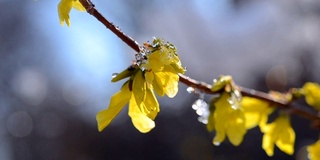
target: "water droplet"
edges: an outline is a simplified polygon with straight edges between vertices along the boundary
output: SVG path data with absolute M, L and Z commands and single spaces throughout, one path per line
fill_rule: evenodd
M 240 108 L 235 105 L 231 105 L 231 108 L 234 110 L 236 110 Z
M 195 111 L 196 110 L 200 107 L 196 104 L 193 104 L 192 107 Z
M 241 94 L 238 90 L 234 90 L 233 94 L 238 101 L 241 101 L 242 95 Z
M 197 109 L 196 112 L 199 116 L 203 115 L 203 113 L 201 109 Z
M 159 42 L 156 43 L 151 46 L 154 48 L 158 47 L 159 43 Z
M 217 83 L 217 79 L 213 79 L 213 84 Z
M 228 99 L 228 103 L 232 106 L 230 107 L 235 110 L 240 109 L 241 105 L 241 97 L 242 97 L 240 92 L 236 90 L 231 93 L 231 97 Z
M 202 103 L 206 103 L 201 99 L 196 100 L 193 104 L 192 107 L 194 110 L 198 110 L 202 105 Z
M 120 73 L 113 73 L 112 76 L 112 78 L 114 78 Z
M 198 121 L 204 124 L 207 124 L 208 123 L 208 119 L 205 118 L 201 116 L 199 118 L 198 116 Z
M 135 59 L 138 61 L 140 61 L 141 57 L 141 54 L 139 53 L 137 54 L 135 54 Z
M 193 87 L 189 87 L 186 89 L 188 93 L 194 93 L 195 89 Z
M 228 103 L 231 105 L 235 104 L 234 103 L 233 98 L 231 96 L 228 100 Z
M 187 67 L 184 67 L 184 70 L 187 71 Z M 179 65 L 181 65 L 180 63 Z
M 218 146 L 222 143 L 218 142 L 214 142 L 212 143 L 216 146 Z
M 209 108 L 207 103 L 202 99 L 199 99 L 197 100 L 193 103 L 192 108 L 197 112 L 195 113 L 199 115 L 198 119 L 199 121 L 200 122 L 206 124 L 208 123 L 208 118 L 210 114 Z

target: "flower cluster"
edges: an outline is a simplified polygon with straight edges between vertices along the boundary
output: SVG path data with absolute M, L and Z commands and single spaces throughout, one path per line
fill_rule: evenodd
M 240 145 L 248 129 L 250 129 L 259 126 L 262 133 L 264 133 L 262 144 L 262 147 L 269 156 L 273 156 L 274 149 L 274 145 L 278 146 L 280 150 L 288 154 L 293 154 L 294 147 L 295 135 L 290 123 L 289 116 L 283 113 L 273 122 L 268 124 L 268 118 L 271 113 L 273 113 L 275 107 L 270 105 L 268 102 L 250 97 L 242 97 L 240 93 L 237 89 L 230 76 L 221 76 L 218 80 L 214 80 L 211 90 L 215 92 L 220 92 L 219 96 L 212 99 L 210 109 L 210 114 L 208 118 L 207 129 L 210 131 L 215 131 L 215 136 L 213 140 L 213 144 L 219 145 L 227 137 L 232 144 L 236 146 Z M 278 93 L 276 99 L 287 98 L 287 95 L 283 95 Z M 277 93 L 273 93 L 269 95 L 274 95 Z
M 207 129 L 211 131 L 215 130 L 216 134 L 213 140 L 214 145 L 219 145 L 225 138 L 227 136 L 229 140 L 233 145 L 238 146 L 242 142 L 243 138 L 247 131 L 245 127 L 245 117 L 240 104 L 241 99 L 241 95 L 238 90 L 234 89 L 234 85 L 230 76 L 222 76 L 217 80 L 215 80 L 213 85 L 211 89 L 213 91 L 224 90 L 219 97 L 213 98 L 211 103 L 210 110 L 210 114 L 208 118 Z
M 59 4 L 58 5 L 58 12 L 60 23 L 63 26 L 65 22 L 69 27 L 70 25 L 70 18 L 69 14 L 72 8 L 74 8 L 80 11 L 84 11 L 86 10 L 79 1 L 80 0 L 61 0 Z
M 242 142 L 243 138 L 247 131 L 245 127 L 245 118 L 240 106 L 234 106 L 229 102 L 231 97 L 232 93 L 224 92 L 220 97 L 213 101 L 212 105 L 210 106 L 211 110 L 214 110 L 214 112 L 211 112 L 209 116 L 207 127 L 209 131 L 215 130 L 216 134 L 213 140 L 214 145 L 219 145 L 225 138 L 227 136 L 229 140 L 233 145 L 237 146 Z
M 142 52 L 137 55 L 136 63 L 113 78 L 111 82 L 116 82 L 125 78 L 129 78 L 122 87 L 120 91 L 114 95 L 112 97 L 108 108 L 99 112 L 96 117 L 98 124 L 98 130 L 101 131 L 109 125 L 109 124 L 128 102 L 129 104 L 129 115 L 131 118 L 133 124 L 140 132 L 144 133 L 148 132 L 155 127 L 154 120 L 160 110 L 158 102 L 154 93 L 154 90 L 158 95 L 162 96 L 166 95 L 171 98 L 177 94 L 178 88 L 179 73 L 184 73 L 184 69 L 183 69 L 175 48 L 172 44 L 166 43 L 159 39 L 155 38 L 152 45 L 146 44 Z

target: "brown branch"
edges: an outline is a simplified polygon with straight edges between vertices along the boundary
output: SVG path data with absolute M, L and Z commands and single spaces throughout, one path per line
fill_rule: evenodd
M 276 99 L 269 95 L 269 94 L 251 89 L 245 88 L 246 87 L 237 86 L 242 95 L 245 96 L 253 97 L 259 99 L 264 100 L 280 108 L 285 109 L 289 109 L 289 113 L 298 115 L 312 121 L 314 123 L 320 124 L 320 117 L 312 113 L 302 110 L 298 108 L 292 108 L 291 106 L 291 102 L 289 101 L 282 100 Z M 96 10 L 93 4 L 90 0 L 79 0 L 86 9 L 88 13 L 95 17 L 95 18 L 103 24 L 115 34 L 124 42 L 134 50 L 137 52 L 140 52 L 140 46 L 135 40 L 128 36 L 120 30 L 120 28 L 111 23 Z M 219 92 L 212 92 L 211 89 L 211 85 L 208 84 L 203 82 L 200 82 L 184 75 L 179 74 L 179 81 L 183 83 L 188 86 L 195 88 L 202 91 L 203 93 L 212 94 L 216 94 Z M 319 124 L 317 128 L 320 128 Z
M 101 13 L 96 10 L 93 3 L 89 0 L 80 0 L 81 4 L 86 8 L 87 12 L 93 16 L 103 24 L 115 34 L 124 42 L 134 50 L 137 52 L 140 52 L 139 44 L 133 39 L 129 36 L 122 32 L 120 28 L 107 20 Z
M 247 96 L 257 98 L 269 102 L 282 108 L 287 108 L 289 103 L 288 101 L 280 100 L 274 98 L 268 94 L 266 93 L 243 87 L 237 85 L 237 89 L 240 91 L 243 96 Z M 180 77 L 179 81 L 187 85 L 188 86 L 199 89 L 200 90 L 205 93 L 210 94 L 215 94 L 220 92 L 212 92 L 211 89 L 212 86 L 203 82 L 198 82 L 198 81 L 184 75 L 179 75 Z

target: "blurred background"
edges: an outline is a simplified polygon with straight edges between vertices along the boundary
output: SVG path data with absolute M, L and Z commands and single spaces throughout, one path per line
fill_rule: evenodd
M 227 140 L 219 146 L 212 145 L 213 133 L 207 133 L 205 125 L 198 122 L 196 114 L 190 105 L 200 97 L 186 92 L 187 85 L 180 84 L 180 91 L 175 99 L 159 98 L 161 111 L 156 119 L 156 128 L 147 134 L 142 134 L 133 127 L 125 108 L 103 132 L 99 133 L 96 125 L 95 114 L 108 106 L 110 97 L 120 89 L 122 82 L 111 83 L 112 74 L 121 71 L 130 65 L 134 57 L 135 52 L 127 46 L 93 17 L 88 14 L 75 11 L 71 12 L 71 27 L 60 27 L 57 10 L 58 1 L 38 0 L 0 0 L 0 154 L 1 160 L 56 160 L 155 159 L 195 160 L 202 159 L 230 160 L 237 159 L 293 159 L 304 160 L 308 158 L 304 147 L 318 139 L 318 131 L 310 128 L 308 120 L 295 116 L 291 119 L 296 132 L 295 155 L 289 156 L 275 148 L 275 155 L 269 158 L 261 148 L 262 135 L 258 128 L 249 131 L 240 147 L 234 147 Z M 194 1 L 134 0 L 120 0 L 114 1 L 94 0 L 97 9 L 107 18 L 140 43 L 151 41 L 153 36 L 164 38 L 177 46 L 183 66 L 187 67 L 186 75 L 208 83 L 222 74 L 231 74 L 237 84 L 262 91 L 274 90 L 285 91 L 292 87 L 302 86 L 306 81 L 320 82 L 320 0 L 217 0 L 213 1 L 201 0 Z M 208 101 L 210 96 L 205 96 Z

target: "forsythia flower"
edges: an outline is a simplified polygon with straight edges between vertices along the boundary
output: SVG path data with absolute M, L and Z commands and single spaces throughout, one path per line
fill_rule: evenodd
M 109 106 L 106 110 L 102 110 L 97 114 L 98 130 L 101 131 L 109 125 L 109 124 L 122 109 L 129 101 L 129 115 L 134 125 L 140 132 L 145 133 L 150 131 L 155 125 L 154 120 L 160 110 L 158 102 L 156 98 L 152 89 L 152 86 L 148 85 L 143 77 L 142 72 L 139 68 L 131 81 L 131 79 L 125 83 L 119 92 L 112 96 Z M 132 89 L 129 87 L 132 86 Z
M 303 87 L 303 89 L 302 87 L 305 97 L 306 101 L 309 105 L 313 107 L 319 111 L 320 111 L 320 88 L 319 84 L 315 83 L 307 82 Z
M 70 25 L 70 18 L 69 14 L 72 8 L 74 8 L 80 11 L 84 11 L 86 10 L 79 1 L 80 0 L 61 0 L 59 4 L 58 5 L 58 13 L 60 21 L 60 24 L 63 26 L 65 22 L 69 27 Z
M 169 97 L 174 97 L 178 90 L 179 73 L 183 73 L 184 70 L 176 53 L 175 47 L 171 44 L 164 44 L 160 39 L 154 39 L 153 45 L 146 45 L 146 52 L 140 53 L 136 55 L 137 62 L 133 65 L 114 77 L 111 82 L 116 82 L 122 79 L 129 77 L 129 79 L 123 86 L 119 92 L 112 96 L 110 103 L 108 108 L 99 112 L 96 117 L 98 124 L 98 130 L 101 131 L 109 125 L 109 124 L 127 103 L 129 103 L 129 109 L 128 113 L 131 118 L 133 124 L 140 132 L 144 133 L 148 132 L 155 127 L 154 120 L 160 110 L 158 102 L 154 94 L 154 91 L 161 96 L 165 94 Z
M 273 112 L 274 108 L 270 107 L 269 103 L 266 102 L 255 98 L 247 97 L 242 97 L 241 104 L 242 109 L 243 107 L 244 116 L 245 114 L 246 124 L 246 128 L 249 129 L 253 128 L 258 125 L 260 126 L 260 128 L 267 124 L 268 118 L 268 116 Z
M 176 52 L 176 48 L 172 44 L 166 43 L 159 39 L 155 38 L 152 45 L 145 44 L 146 49 L 151 53 L 146 53 L 147 61 L 140 66 L 145 70 L 145 76 L 148 83 L 152 84 L 156 93 L 161 96 L 164 96 L 164 94 L 171 98 L 177 94 L 178 90 L 178 85 L 179 77 L 178 73 L 184 73 L 185 70 L 182 68 L 180 60 Z
M 312 144 L 307 147 L 308 155 L 308 156 L 310 159 L 311 160 L 320 160 L 320 141 L 319 139 L 316 143 Z
M 270 124 L 268 124 L 261 128 L 261 130 L 264 134 L 263 136 L 262 147 L 266 152 L 268 156 L 273 156 L 274 152 L 274 145 L 276 145 L 279 149 L 288 154 L 291 155 L 293 154 L 294 150 L 295 133 L 291 126 L 289 116 L 287 115 L 279 115 L 281 116 L 277 117 L 275 121 Z
M 229 140 L 233 145 L 237 146 L 242 142 L 243 138 L 247 131 L 245 125 L 245 118 L 241 108 L 241 106 L 234 106 L 230 102 L 230 101 L 232 97 L 231 95 L 232 93 L 225 92 L 217 99 L 216 100 L 213 105 L 214 108 L 211 107 L 211 112 L 209 116 L 207 127 L 209 131 L 213 129 L 216 131 L 216 135 L 213 140 L 214 145 L 219 145 L 225 138 L 227 136 Z

